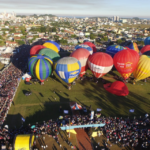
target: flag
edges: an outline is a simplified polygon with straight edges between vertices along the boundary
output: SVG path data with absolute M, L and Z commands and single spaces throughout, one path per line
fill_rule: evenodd
M 130 109 L 129 112 L 133 113 L 134 111 L 134 109 Z
M 95 118 L 94 117 L 94 111 L 91 111 L 91 119 Z
M 22 121 L 25 122 L 25 120 L 22 116 Z
M 98 108 L 97 107 L 97 111 L 102 111 L 102 109 Z
M 64 110 L 64 114 L 68 114 L 70 112 L 68 110 Z

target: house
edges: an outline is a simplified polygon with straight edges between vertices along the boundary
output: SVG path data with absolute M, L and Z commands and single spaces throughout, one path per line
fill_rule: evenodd
M 24 35 L 21 33 L 14 33 L 14 38 L 15 36 L 20 37 Z
M 6 41 L 6 46 L 18 46 L 18 43 L 16 42 Z

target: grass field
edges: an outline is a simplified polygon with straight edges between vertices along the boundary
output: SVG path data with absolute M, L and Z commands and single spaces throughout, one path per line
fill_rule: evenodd
M 0 62 L 0 70 L 2 70 L 4 66 L 5 65 Z
M 12 104 L 6 119 L 5 124 L 8 124 L 11 128 L 15 127 L 21 127 L 21 117 L 24 117 L 26 120 L 24 124 L 29 124 L 27 123 L 33 124 L 37 122 L 47 121 L 50 119 L 57 119 L 59 116 L 64 114 L 59 113 L 59 108 L 61 105 L 63 109 L 67 109 L 71 113 L 69 104 L 71 101 L 75 101 L 80 104 L 89 107 L 91 104 L 93 111 L 100 107 L 102 110 L 102 116 L 118 116 L 126 117 L 130 114 L 130 117 L 143 115 L 146 113 L 150 113 L 150 83 L 148 82 L 145 83 L 141 81 L 134 85 L 130 84 L 132 83 L 127 83 L 130 92 L 127 97 L 122 97 L 114 95 L 109 93 L 104 89 L 102 84 L 100 81 L 96 84 L 95 82 L 86 80 L 86 79 L 82 81 L 78 80 L 71 90 L 68 90 L 66 84 L 59 79 L 54 77 L 48 77 L 48 81 L 45 81 L 44 85 L 41 85 L 38 83 L 30 85 L 26 85 L 23 80 L 21 82 L 14 99 L 14 105 Z M 27 91 L 31 91 L 33 93 L 29 96 L 25 96 L 24 93 Z M 135 109 L 135 113 L 129 114 L 129 109 Z M 109 79 L 112 75 L 108 74 L 102 78 Z M 114 79 L 110 79 L 109 82 L 115 81 Z

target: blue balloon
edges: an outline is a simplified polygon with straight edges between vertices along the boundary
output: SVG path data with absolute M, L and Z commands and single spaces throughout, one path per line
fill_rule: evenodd
M 47 42 L 50 43 L 54 44 L 58 49 L 60 52 L 60 47 L 58 43 L 57 42 L 48 40 L 49 41 L 45 41 L 46 44 Z
M 112 56 L 113 58 L 114 56 L 117 52 L 118 52 L 125 49 L 128 49 L 124 47 L 119 45 L 112 45 L 108 47 L 107 46 L 106 53 Z
M 144 41 L 145 46 L 146 45 L 150 45 L 150 37 L 147 37 Z

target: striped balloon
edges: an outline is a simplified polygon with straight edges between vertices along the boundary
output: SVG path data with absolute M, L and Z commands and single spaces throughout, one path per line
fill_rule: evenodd
M 105 53 L 101 52 L 96 52 L 98 53 L 94 53 L 94 54 L 89 56 L 88 61 L 88 65 L 90 69 L 96 78 L 100 78 L 101 77 L 107 73 L 112 69 L 113 65 L 113 60 L 111 56 Z
M 37 54 L 37 55 L 32 56 L 29 60 L 28 62 L 28 66 L 29 70 L 32 75 L 32 76 L 36 78 L 42 82 L 47 78 L 49 77 L 52 72 L 52 67 L 53 61 L 48 56 L 42 55 Z
M 136 42 L 132 43 L 128 46 L 129 48 L 134 50 L 138 53 L 139 53 L 139 49 L 136 43 L 134 43 Z
M 58 53 L 59 53 L 59 48 L 58 50 L 57 46 L 52 43 L 47 42 L 43 44 L 44 47 L 45 45 L 45 47 L 53 50 Z
M 79 61 L 76 58 L 72 57 L 64 57 L 60 59 L 60 61 L 59 59 L 55 65 L 55 71 L 58 76 L 65 82 L 68 83 L 72 83 L 80 73 L 81 69 L 81 65 Z

